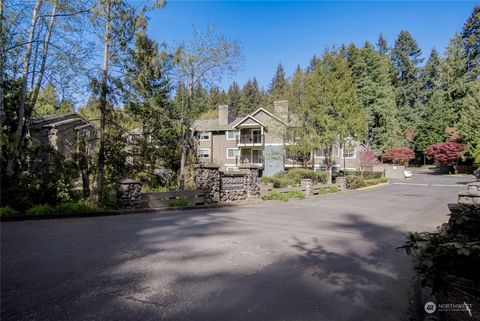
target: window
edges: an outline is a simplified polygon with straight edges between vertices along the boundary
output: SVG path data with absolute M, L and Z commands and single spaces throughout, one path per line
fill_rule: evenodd
M 201 148 L 200 150 L 199 148 L 197 154 L 199 158 L 209 158 L 210 156 L 210 149 L 206 148 Z
M 227 148 L 227 158 L 231 158 L 229 159 L 235 158 L 240 155 L 240 153 L 239 149 L 235 148 Z
M 198 135 L 199 140 L 202 141 L 209 141 L 210 139 L 210 132 L 200 132 Z
M 87 138 L 85 139 L 89 139 L 91 134 L 90 132 L 91 131 L 87 129 L 83 129 L 82 132 L 82 137 Z
M 237 132 L 239 131 L 227 131 L 227 140 L 236 140 L 239 133 Z
M 322 149 L 320 150 L 316 150 L 315 153 L 315 157 L 318 158 L 324 158 L 328 151 L 326 150 L 328 149 Z M 332 157 L 334 158 L 338 158 L 340 154 L 340 149 L 338 148 L 334 148 Z
M 355 158 L 356 156 L 356 149 L 354 148 L 344 148 L 343 151 L 343 157 L 346 158 Z
M 326 157 L 325 156 L 325 150 L 323 149 L 319 150 L 316 150 L 315 153 L 315 157 L 320 158 Z

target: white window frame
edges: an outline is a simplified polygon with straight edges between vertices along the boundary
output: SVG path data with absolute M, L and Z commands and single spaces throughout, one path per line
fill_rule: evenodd
M 226 140 L 237 140 L 238 134 L 239 136 L 239 131 L 237 130 L 227 130 L 226 133 Z M 234 137 L 232 138 L 229 137 L 229 133 L 234 133 Z
M 356 159 L 356 147 L 349 147 L 347 148 L 342 148 L 342 152 L 341 154 L 343 160 L 343 158 L 348 159 Z M 345 156 L 345 153 L 344 155 L 345 150 L 353 150 L 353 156 L 349 157 Z
M 201 159 L 206 159 L 210 158 L 211 154 L 210 148 L 198 148 L 197 153 L 197 157 Z M 208 151 L 208 156 L 201 156 L 202 152 L 201 154 L 200 151 Z
M 211 132 L 202 131 L 204 132 L 199 132 L 199 141 L 210 141 L 211 137 Z M 207 138 L 203 138 L 201 137 L 205 135 L 205 134 L 209 137 Z
M 240 149 L 238 148 L 226 148 L 226 158 L 229 159 L 236 159 L 237 156 L 240 156 Z M 230 157 L 229 156 L 229 150 L 234 150 L 238 152 L 238 154 L 236 156 Z

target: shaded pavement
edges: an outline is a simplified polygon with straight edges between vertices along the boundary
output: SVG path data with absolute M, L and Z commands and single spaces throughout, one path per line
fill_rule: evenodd
M 402 245 L 407 230 L 432 230 L 447 219 L 447 203 L 455 202 L 457 193 L 473 178 L 469 176 L 438 176 L 417 174 L 414 180 L 395 182 L 387 186 L 368 190 L 334 194 L 303 200 L 285 202 L 264 202 L 243 207 L 107 217 L 11 222 L 1 223 L 1 320 L 401 320 L 407 318 L 409 289 L 413 271 L 410 259 L 395 247 Z

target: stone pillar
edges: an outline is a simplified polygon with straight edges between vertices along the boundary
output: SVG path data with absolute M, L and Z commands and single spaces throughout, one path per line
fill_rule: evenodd
M 219 170 L 220 166 L 215 164 L 199 164 L 195 166 L 195 182 L 196 188 L 205 191 L 205 198 L 208 203 L 217 202 L 220 200 L 220 174 Z
M 312 194 L 312 186 L 313 184 L 312 179 L 301 179 L 300 184 L 301 187 L 304 188 L 305 188 L 305 197 L 310 197 Z
M 336 177 L 336 183 L 339 188 L 340 186 L 341 191 L 345 191 L 347 190 L 346 177 Z
M 119 207 L 123 209 L 127 209 L 138 208 L 141 206 L 141 194 L 142 182 L 130 179 L 126 179 L 118 182 L 117 193 L 117 202 Z
M 245 184 L 246 195 L 246 199 L 254 199 L 259 197 L 260 195 L 260 188 L 258 184 L 259 171 L 259 167 L 258 165 L 250 164 L 246 164 L 244 165 L 240 165 L 239 168 L 246 171 Z

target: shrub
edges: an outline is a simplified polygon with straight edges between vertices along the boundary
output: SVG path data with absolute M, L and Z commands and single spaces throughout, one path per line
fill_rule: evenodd
M 367 186 L 366 185 L 365 180 L 359 176 L 347 176 L 346 179 L 346 183 L 347 189 L 355 189 L 359 188 Z
M 66 202 L 68 203 L 63 203 L 58 205 L 54 207 L 53 212 L 56 213 L 74 213 L 93 212 L 101 212 L 103 209 L 95 205 L 93 205 L 85 203 L 80 203 Z
M 456 165 L 459 159 L 462 155 L 466 145 L 457 143 L 449 142 L 444 143 L 436 144 L 428 146 L 427 155 L 431 158 L 433 158 L 435 162 L 441 165 L 450 166 Z
M 384 161 L 391 161 L 394 163 L 402 165 L 408 165 L 409 162 L 415 158 L 415 155 L 413 150 L 409 148 L 403 147 L 394 147 L 386 152 L 382 157 Z
M 293 198 L 295 198 L 300 199 L 305 198 L 305 193 L 303 191 L 299 190 L 295 190 L 293 191 L 288 191 L 290 192 L 286 193 L 288 198 L 288 199 Z
M 275 200 L 288 201 L 289 198 L 286 193 L 281 193 L 277 191 L 269 191 L 263 198 L 263 199 L 268 200 Z
M 294 180 L 278 175 L 280 176 L 266 177 L 262 177 L 260 180 L 261 183 L 264 184 L 272 183 L 274 188 L 282 188 L 287 187 L 290 185 L 295 185 L 296 182 Z
M 181 197 L 176 199 L 171 202 L 170 201 L 170 206 L 189 206 L 190 204 L 188 200 L 185 198 Z
M 337 186 L 331 186 L 329 189 L 329 193 L 334 193 L 339 192 L 342 190 Z
M 26 212 L 27 215 L 36 216 L 49 214 L 53 213 L 53 208 L 51 205 L 47 204 L 42 204 L 40 205 L 36 205 L 28 209 Z
M 0 207 L 0 217 L 11 217 L 16 215 L 17 213 L 18 212 L 8 206 L 5 207 Z
M 327 179 L 327 173 L 325 172 L 314 171 L 309 169 L 299 168 L 295 168 L 289 170 L 285 172 L 284 176 L 287 178 L 291 179 L 297 184 L 299 184 L 302 179 L 311 179 L 314 184 L 322 183 L 326 183 Z
M 69 202 L 65 203 L 62 203 L 58 205 L 53 207 L 48 204 L 43 204 L 34 206 L 28 209 L 26 212 L 27 215 L 36 216 L 51 214 L 55 213 L 56 214 L 78 213 L 95 212 L 99 212 L 103 210 L 103 209 L 95 205 L 84 203 L 80 203 Z
M 278 173 L 271 177 L 264 177 L 260 178 L 260 184 L 267 184 L 272 183 L 274 188 L 281 188 L 300 184 L 302 179 L 311 179 L 314 184 L 322 183 L 326 183 L 327 177 L 327 173 L 323 172 L 317 172 L 312 170 L 301 168 L 295 168 L 287 171 Z
M 410 255 L 419 260 L 417 269 L 422 279 L 422 285 L 431 287 L 434 292 L 438 292 L 447 291 L 451 284 L 451 280 L 462 279 L 465 285 L 465 280 L 471 280 L 473 284 L 479 284 L 480 280 L 480 275 L 477 268 L 480 264 L 480 235 L 478 231 L 480 227 L 480 209 L 474 207 L 470 208 L 466 207 L 462 207 L 458 212 L 451 213 L 448 224 L 445 224 L 434 233 L 425 232 L 421 233 L 415 232 L 410 232 L 404 245 L 400 247 L 405 250 L 407 255 Z M 475 287 L 462 287 L 463 290 L 475 295 Z

